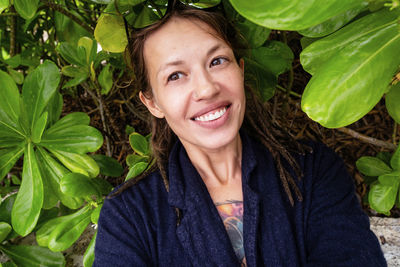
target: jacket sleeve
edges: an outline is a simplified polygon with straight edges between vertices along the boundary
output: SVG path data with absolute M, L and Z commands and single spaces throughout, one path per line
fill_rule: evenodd
M 137 223 L 133 220 L 137 221 L 138 217 L 133 213 L 132 209 L 128 209 L 121 195 L 111 199 L 106 199 L 101 211 L 98 223 L 98 231 L 95 246 L 95 257 L 93 267 L 106 266 L 122 266 L 151 266 L 151 258 L 149 257 L 145 246 L 141 240 L 141 233 Z
M 313 180 L 311 186 L 311 191 L 308 197 L 310 198 L 306 225 L 306 232 L 307 266 L 355 266 L 372 267 L 387 266 L 381 250 L 380 245 L 374 233 L 370 229 L 369 218 L 363 211 L 356 196 L 354 187 L 353 180 L 348 174 L 342 161 L 333 151 L 323 146 L 314 148 Z

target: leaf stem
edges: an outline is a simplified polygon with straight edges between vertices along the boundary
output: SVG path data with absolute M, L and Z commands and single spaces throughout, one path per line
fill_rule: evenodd
M 394 128 L 392 136 L 393 144 L 396 145 L 397 145 L 396 139 L 397 137 L 397 131 L 398 125 L 396 121 L 394 123 Z
M 276 85 L 276 88 L 286 93 L 288 93 L 293 96 L 300 98 L 302 97 L 302 95 L 292 91 L 287 92 L 289 91 L 285 88 L 279 85 Z

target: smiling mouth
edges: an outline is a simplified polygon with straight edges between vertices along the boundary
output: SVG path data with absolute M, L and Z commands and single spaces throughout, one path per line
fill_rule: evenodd
M 229 105 L 224 107 L 223 107 L 216 111 L 215 112 L 193 118 L 191 119 L 197 121 L 206 122 L 213 121 L 218 119 L 224 115 L 229 107 L 231 106 Z

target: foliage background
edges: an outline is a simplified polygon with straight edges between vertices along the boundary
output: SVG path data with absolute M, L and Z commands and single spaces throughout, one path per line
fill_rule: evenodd
M 5 93 L 11 87 L 23 95 L 38 90 L 46 79 L 55 85 L 50 91 L 62 93 L 63 103 L 51 100 L 44 110 L 48 114 L 36 119 L 29 119 L 35 125 L 26 130 L 26 138 L 21 140 L 0 130 L 0 159 L 1 187 L 0 224 L 1 252 L 11 258 L 4 266 L 59 266 L 71 264 L 70 259 L 65 260 L 60 251 L 66 251 L 89 225 L 94 225 L 103 200 L 113 186 L 120 184 L 126 179 L 134 177 L 152 164 L 151 153 L 148 149 L 148 121 L 132 87 L 132 74 L 126 66 L 121 53 L 126 45 L 126 33 L 156 21 L 165 10 L 166 0 L 59 0 L 55 1 L 23 0 L 0 0 L 0 97 L 0 109 L 9 102 L 11 93 Z M 323 51 L 329 50 L 330 46 L 323 43 L 331 34 L 347 24 L 359 21 L 370 13 L 378 17 L 374 21 L 380 28 L 385 22 L 398 20 L 399 1 L 339 1 L 331 1 L 331 6 L 321 7 L 311 1 L 291 1 L 286 14 L 279 13 L 285 20 L 268 20 L 285 2 L 231 0 L 227 1 L 206 0 L 202 1 L 185 1 L 204 7 L 219 5 L 245 37 L 251 49 L 245 52 L 248 79 L 255 83 L 278 124 L 299 139 L 309 139 L 325 143 L 341 155 L 354 178 L 360 198 L 367 212 L 376 215 L 368 203 L 368 191 L 374 186 L 379 189 L 376 211 L 400 218 L 400 211 L 392 206 L 399 200 L 400 173 L 383 183 L 376 177 L 365 176 L 357 170 L 356 163 L 361 157 L 374 156 L 381 152 L 390 152 L 380 157 L 387 162 L 400 140 L 399 117 L 400 97 L 398 91 L 400 57 L 399 26 L 395 21 L 381 37 L 364 41 L 370 47 L 353 46 L 352 51 L 361 51 L 358 57 L 348 60 L 349 55 L 339 51 L 339 57 L 324 66 L 320 55 L 311 55 L 311 66 L 305 62 L 306 54 L 302 52 L 306 46 L 321 39 Z M 62 174 L 56 182 L 55 197 L 49 202 L 50 191 L 44 187 L 43 201 L 34 196 L 30 203 L 41 203 L 41 207 L 26 217 L 31 227 L 18 225 L 20 217 L 11 222 L 13 201 L 16 195 L 29 195 L 22 188 L 24 181 L 46 177 L 42 162 L 55 162 Z M 49 131 L 58 119 L 76 113 L 71 125 L 85 130 L 66 145 L 61 142 L 48 146 Z M 12 164 L 8 161 L 12 142 L 18 139 L 23 147 L 32 144 L 36 157 L 49 156 L 48 160 L 38 160 L 39 175 L 28 175 L 24 168 L 27 156 L 21 156 Z M 363 56 L 382 50 L 387 52 L 350 82 L 351 86 L 335 86 L 348 65 L 364 66 Z M 76 153 L 75 157 L 91 158 L 86 165 L 71 163 L 72 154 L 63 161 L 54 149 L 67 153 Z M 85 254 L 84 264 L 89 267 L 93 259 L 93 240 Z M 22 246 L 24 236 L 34 237 L 39 246 Z M 391 117 L 387 111 L 384 94 L 391 92 L 392 97 Z M 349 103 L 339 102 L 351 89 L 360 92 L 348 97 Z M 311 90 L 309 82 L 312 75 L 320 77 Z M 310 13 L 298 8 L 301 2 L 310 5 Z M 338 104 L 333 108 L 339 113 L 330 117 L 331 103 Z M 271 12 L 266 18 L 259 17 L 260 10 Z M 24 115 L 20 115 L 15 123 L 23 126 Z M 358 31 L 364 33 L 370 24 L 362 25 Z M 49 69 L 60 69 L 59 74 L 51 75 Z M 0 122 L 7 122 L 5 118 L 0 111 Z M 341 39 L 347 42 L 355 33 Z M 333 45 L 339 44 L 340 33 L 339 38 L 334 39 Z M 305 99 L 304 89 L 311 91 Z M 389 193 L 394 199 L 381 197 Z M 85 169 L 91 169 L 93 173 L 84 173 Z M 363 173 L 371 171 L 361 167 Z M 100 52 L 97 42 L 103 47 Z M 333 71 L 341 71 L 326 76 Z M 398 46 L 390 47 L 393 42 Z

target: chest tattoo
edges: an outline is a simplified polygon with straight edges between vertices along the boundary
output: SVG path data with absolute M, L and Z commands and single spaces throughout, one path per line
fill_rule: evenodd
M 223 222 L 229 237 L 235 253 L 242 266 L 247 266 L 245 257 L 243 241 L 243 202 L 235 200 L 227 200 L 227 201 L 215 203 L 217 209 Z

